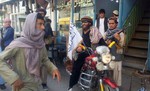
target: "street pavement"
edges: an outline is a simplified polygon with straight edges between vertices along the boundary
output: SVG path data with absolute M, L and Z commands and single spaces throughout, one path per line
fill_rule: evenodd
M 69 79 L 69 75 L 65 70 L 64 66 L 62 65 L 58 67 L 60 68 L 59 69 L 61 73 L 62 77 L 62 79 L 60 83 L 59 83 L 55 80 L 51 79 L 53 78 L 51 77 L 48 78 L 49 82 L 48 80 L 49 87 L 49 91 L 67 91 Z M 130 89 L 131 76 L 132 76 L 131 74 L 136 71 L 133 69 L 128 68 L 124 67 L 123 66 L 122 76 L 123 80 L 122 78 L 122 86 L 120 87 L 120 91 L 130 91 L 129 89 Z M 131 88 L 132 86 L 131 91 L 137 91 L 138 91 L 138 88 L 139 90 L 141 86 L 140 81 L 140 79 L 136 77 L 133 77 L 132 80 L 132 84 Z M 83 91 L 77 84 L 73 89 L 73 91 Z M 150 91 L 150 82 L 147 82 L 146 87 L 147 87 L 147 91 Z
M 61 63 L 59 62 L 57 63 L 56 63 L 60 71 L 62 78 L 60 82 L 57 81 L 57 79 L 52 79 L 51 75 L 50 77 L 49 75 L 47 80 L 48 82 L 48 86 L 49 90 L 47 91 L 67 91 L 68 87 L 69 77 L 69 75 L 66 71 L 64 66 L 62 62 Z M 135 70 L 129 68 L 123 67 L 122 76 L 123 80 L 122 81 L 122 86 L 120 87 L 120 91 L 130 91 L 129 89 L 130 87 L 131 75 Z M 132 87 L 131 91 L 139 91 L 137 90 L 141 87 L 140 83 L 140 79 L 136 77 L 133 77 L 132 84 L 131 88 Z M 73 89 L 73 91 L 83 91 L 77 84 Z M 149 81 L 148 80 L 146 85 L 147 87 L 147 91 L 150 91 L 150 78 Z M 5 90 L 0 90 L 1 91 L 11 91 L 11 87 L 7 84 L 5 85 L 7 85 L 7 89 Z

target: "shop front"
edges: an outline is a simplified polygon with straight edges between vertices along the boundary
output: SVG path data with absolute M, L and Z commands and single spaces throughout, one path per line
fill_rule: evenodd
M 81 27 L 81 23 L 80 19 L 84 16 L 87 15 L 85 16 L 89 16 L 93 18 L 94 16 L 94 6 L 93 1 L 89 0 L 73 0 L 75 2 L 72 2 L 72 0 L 65 1 L 66 0 L 59 2 L 57 6 L 57 8 L 59 12 L 58 27 L 58 31 L 60 31 L 60 34 L 65 35 L 67 35 L 69 31 L 69 25 L 72 20 L 72 16 L 73 18 L 73 24 L 76 25 L 77 29 L 80 29 Z M 72 10 L 72 7 L 73 7 L 74 10 Z M 73 6 L 72 5 L 72 3 L 74 3 Z

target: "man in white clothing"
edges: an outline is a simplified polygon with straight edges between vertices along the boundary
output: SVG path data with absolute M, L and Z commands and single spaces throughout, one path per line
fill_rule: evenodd
M 104 34 L 108 28 L 107 23 L 107 18 L 105 16 L 105 10 L 104 9 L 100 9 L 99 11 L 99 15 L 96 22 L 96 26 L 99 30 L 102 35 L 103 37 L 104 35 Z
M 118 10 L 114 10 L 113 13 L 113 17 L 117 18 L 117 22 L 119 23 L 119 11 Z

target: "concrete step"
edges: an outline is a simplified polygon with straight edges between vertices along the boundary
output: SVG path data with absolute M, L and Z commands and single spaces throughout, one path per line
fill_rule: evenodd
M 148 32 L 144 32 L 141 30 L 140 32 L 140 29 L 137 33 L 137 30 L 133 36 L 134 39 L 139 39 L 148 40 L 148 35 L 149 37 Z
M 148 49 L 148 41 L 146 40 L 139 40 L 135 39 L 131 41 L 128 46 L 131 47 L 139 48 L 144 49 Z
M 125 56 L 123 63 L 123 66 L 132 68 L 137 69 L 143 69 L 146 61 L 146 59 L 138 58 L 129 56 Z
M 128 47 L 127 51 L 123 54 L 126 56 L 136 57 L 141 58 L 147 58 L 147 50 L 143 49 L 137 48 Z
M 150 16 L 149 15 L 145 15 L 141 18 L 143 19 L 147 19 L 150 20 Z
M 144 17 L 149 17 L 150 19 L 150 11 L 148 11 L 144 13 Z
M 138 30 L 149 30 L 149 26 L 147 25 L 141 25 L 136 28 Z
M 148 24 L 150 23 L 146 24 L 140 22 L 138 25 L 138 26 L 142 26 L 149 27 L 150 24 Z
M 146 6 L 146 11 L 145 9 L 144 14 L 142 18 L 142 19 L 137 26 L 134 34 L 128 46 L 128 47 L 125 52 L 124 55 L 123 67 L 136 69 L 142 69 L 144 68 L 147 57 L 148 45 L 149 28 L 150 26 L 150 5 Z M 149 4 L 150 4 L 149 1 L 150 3 L 150 0 L 147 0 L 146 4 Z M 138 90 L 134 90 L 132 91 L 136 91 Z
M 139 32 L 147 32 L 148 33 L 149 32 L 148 28 L 147 30 L 141 30 L 137 29 L 134 31 Z
M 146 9 L 145 11 L 144 9 L 144 14 L 149 13 L 150 11 L 150 4 Z
M 144 18 L 143 18 L 141 22 L 143 24 L 149 24 L 150 23 L 150 19 Z

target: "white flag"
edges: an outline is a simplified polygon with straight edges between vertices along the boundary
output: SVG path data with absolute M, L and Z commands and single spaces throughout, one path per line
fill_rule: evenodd
M 82 38 L 76 27 L 71 23 L 70 26 L 69 37 L 68 46 L 68 50 L 67 55 L 70 60 L 72 60 L 72 54 L 75 49 L 76 49 L 79 44 L 80 42 L 81 44 Z

